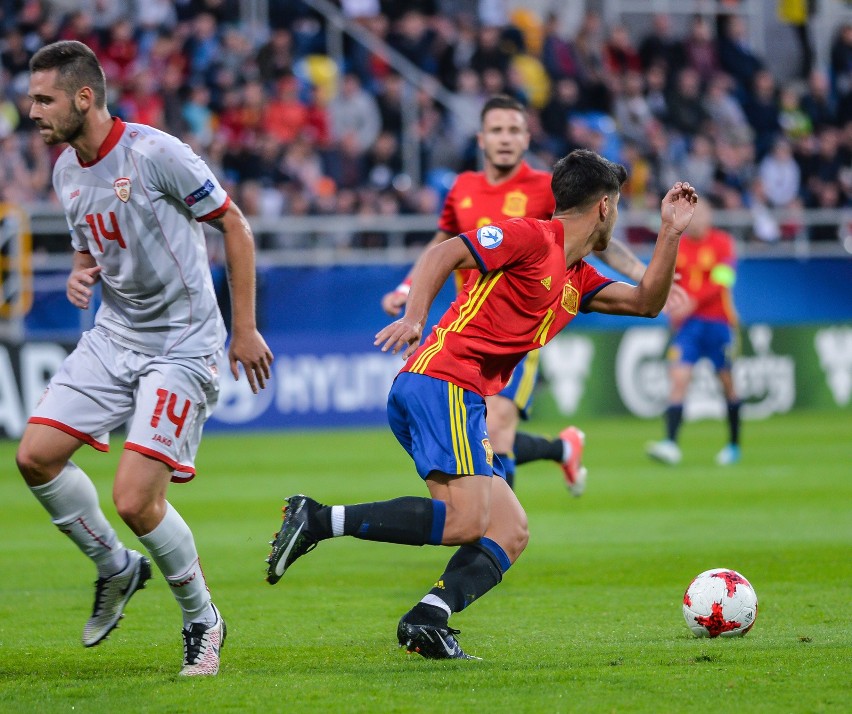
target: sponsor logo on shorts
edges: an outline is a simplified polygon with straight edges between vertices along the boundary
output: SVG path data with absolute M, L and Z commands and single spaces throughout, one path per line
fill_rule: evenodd
M 126 177 L 122 177 L 115 180 L 113 185 L 116 196 L 124 203 L 128 202 L 131 196 L 131 180 Z
M 477 239 L 480 245 L 487 249 L 492 249 L 497 247 L 502 243 L 503 237 L 503 233 L 501 229 L 492 225 L 488 225 L 481 228 L 477 231 Z
M 151 439 L 155 441 L 163 444 L 166 446 L 172 446 L 172 439 L 168 437 L 159 434 L 155 434 Z
M 69 200 L 72 200 L 80 196 L 80 189 L 78 188 L 71 192 L 70 191 Z
M 214 184 L 209 178 L 204 184 L 183 199 L 186 205 L 190 207 L 197 203 L 199 201 L 211 194 L 214 189 Z

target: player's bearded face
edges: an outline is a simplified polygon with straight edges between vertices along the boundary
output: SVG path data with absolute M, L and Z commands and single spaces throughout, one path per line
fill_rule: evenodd
M 75 98 L 56 85 L 54 70 L 49 72 L 36 72 L 31 75 L 29 96 L 33 99 L 30 116 L 38 127 L 45 142 L 50 145 L 73 141 L 79 137 L 83 131 L 85 122 L 85 113 L 78 107 Z
M 64 116 L 58 118 L 51 127 L 52 132 L 43 136 L 47 144 L 55 144 L 67 142 L 73 142 L 82 132 L 85 120 L 85 114 L 75 106 L 72 101 L 69 110 Z
M 609 205 L 610 207 L 607 216 L 600 229 L 597 241 L 594 250 L 605 250 L 610 243 L 618 215 L 618 205 L 620 194 L 617 194 L 614 200 L 610 200 Z
M 507 171 L 512 169 L 520 163 L 529 145 L 529 132 L 524 114 L 514 109 L 491 109 L 483 119 L 482 127 L 479 137 L 479 145 L 483 152 L 486 163 L 502 171 Z

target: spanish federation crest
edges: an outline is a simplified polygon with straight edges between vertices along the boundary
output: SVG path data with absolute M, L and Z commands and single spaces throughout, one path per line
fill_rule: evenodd
M 116 196 L 125 204 L 129 201 L 131 194 L 131 180 L 126 177 L 122 177 L 115 180 L 113 185 Z
M 506 195 L 502 211 L 507 217 L 522 217 L 526 216 L 527 208 L 528 196 L 520 191 L 509 191 Z
M 572 285 L 570 283 L 566 283 L 564 287 L 561 303 L 562 307 L 568 312 L 573 315 L 577 315 L 579 304 L 579 291 Z

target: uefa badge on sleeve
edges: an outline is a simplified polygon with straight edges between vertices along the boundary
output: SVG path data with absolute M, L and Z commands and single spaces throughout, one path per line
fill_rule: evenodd
M 125 204 L 129 201 L 131 194 L 131 180 L 126 177 L 122 177 L 115 180 L 113 185 L 116 196 Z
M 502 243 L 503 237 L 503 232 L 499 227 L 491 225 L 487 225 L 478 229 L 477 234 L 477 239 L 480 245 L 487 249 L 492 249 L 497 247 Z

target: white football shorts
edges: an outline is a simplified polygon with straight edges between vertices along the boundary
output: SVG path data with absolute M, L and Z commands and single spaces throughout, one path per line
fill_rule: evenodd
M 77 346 L 50 381 L 29 421 L 58 428 L 100 451 L 109 451 L 109 433 L 127 423 L 127 433 L 124 448 L 136 451 L 167 464 L 173 469 L 172 481 L 188 481 L 195 476 L 194 460 L 200 443 L 204 423 L 217 404 L 219 392 L 217 358 L 224 363 L 224 352 L 203 357 L 174 357 L 144 355 L 119 345 L 101 328 L 96 327 L 84 333 Z

